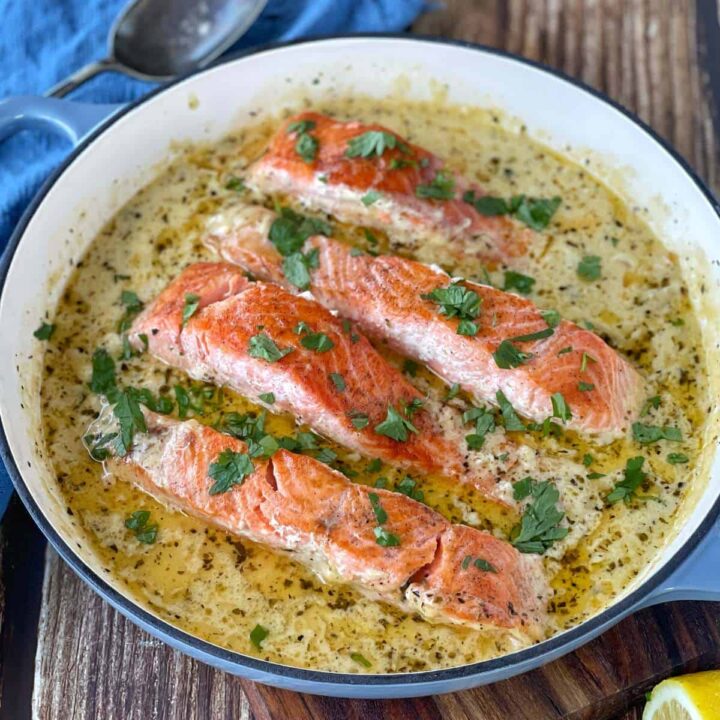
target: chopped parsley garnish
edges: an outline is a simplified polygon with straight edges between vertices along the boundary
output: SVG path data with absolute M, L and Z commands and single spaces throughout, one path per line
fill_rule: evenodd
M 458 394 L 460 390 L 460 386 L 459 383 L 453 383 L 449 389 L 445 399 L 449 401 L 455 398 Z
M 504 283 L 503 290 L 515 290 L 521 294 L 526 295 L 532 292 L 533 287 L 536 281 L 534 278 L 514 271 L 504 271 Z
M 109 402 L 113 402 L 117 395 L 116 376 L 115 374 L 116 370 L 115 362 L 105 349 L 100 348 L 95 350 L 92 357 L 92 374 L 89 388 L 93 393 L 106 396 Z
M 475 431 L 465 437 L 467 445 L 470 450 L 478 450 L 483 447 L 486 435 L 495 430 L 495 419 L 492 412 L 484 408 L 473 407 L 463 413 L 463 422 L 475 422 Z
M 407 374 L 411 377 L 416 377 L 419 366 L 417 363 L 411 360 L 405 360 L 403 364 L 403 372 Z
M 684 319 L 680 318 L 676 318 L 669 321 L 673 326 L 680 327 L 678 326 L 683 326 L 685 323 Z
M 502 415 L 505 429 L 508 431 L 524 431 L 526 428 L 516 413 L 512 405 L 502 391 L 498 390 L 496 394 L 496 399 Z
M 173 401 L 168 397 L 160 395 L 156 398 L 150 390 L 146 388 L 140 388 L 135 390 L 137 399 L 140 404 L 144 405 L 154 412 L 161 414 L 169 414 L 173 408 Z
M 389 437 L 397 441 L 402 442 L 407 441 L 410 431 L 416 434 L 419 432 L 415 426 L 407 418 L 402 416 L 391 404 L 388 407 L 386 419 L 374 427 L 376 433 Z
M 381 199 L 382 195 L 380 192 L 374 190 L 370 190 L 361 197 L 361 201 L 366 207 L 372 205 L 380 199 Z
M 421 184 L 415 187 L 415 193 L 417 197 L 425 199 L 450 200 L 454 198 L 455 194 L 455 181 L 453 176 L 442 171 L 438 171 L 432 181 L 428 184 Z
M 573 416 L 570 408 L 566 402 L 564 397 L 560 392 L 552 394 L 551 399 L 553 413 L 553 417 L 556 417 L 560 419 L 564 422 L 571 420 Z
M 322 463 L 329 464 L 333 462 L 337 459 L 337 455 L 334 451 L 329 448 L 321 448 L 315 455 L 315 459 Z
M 587 475 L 587 479 L 591 480 L 600 479 L 598 478 L 606 477 L 606 474 L 598 472 L 592 472 Z
M 415 397 L 410 402 L 405 405 L 405 415 L 408 417 L 412 417 L 412 415 L 418 411 L 423 407 L 424 403 L 422 399 Z
M 475 321 L 480 312 L 482 299 L 476 292 L 458 283 L 454 282 L 447 287 L 434 289 L 431 293 L 420 295 L 424 299 L 429 300 L 440 306 L 439 313 L 449 318 L 458 317 L 460 321 L 457 330 L 457 334 L 473 336 L 478 333 L 478 325 Z
M 271 406 L 275 401 L 275 397 L 274 393 L 270 392 L 268 393 L 263 393 L 258 396 L 260 400 Z
M 135 292 L 124 290 L 121 294 L 120 302 L 125 307 L 125 311 L 118 325 L 117 332 L 120 333 L 126 332 L 130 327 L 134 319 L 142 310 L 144 305 Z
M 264 360 L 268 362 L 273 363 L 278 361 L 293 351 L 292 347 L 280 349 L 276 344 L 266 333 L 260 333 L 250 338 L 248 348 L 248 353 L 251 357 Z
M 549 328 L 554 328 L 558 326 L 561 320 L 560 313 L 556 310 L 551 309 L 549 310 L 541 310 L 540 313 L 543 318 L 547 324 Z
M 330 373 L 329 376 L 335 387 L 342 393 L 346 388 L 346 384 L 344 379 L 342 375 L 338 373 Z
M 474 191 L 470 190 L 464 194 L 463 200 L 474 207 L 478 213 L 488 216 L 511 215 L 531 228 L 537 231 L 545 229 L 561 203 L 561 198 L 556 196 L 550 199 L 542 198 L 530 198 L 524 195 L 517 195 L 507 199 L 487 195 L 476 197 Z
M 509 340 L 503 340 L 492 355 L 497 366 L 502 369 L 510 369 L 515 368 L 525 363 L 533 357 L 532 353 L 526 353 L 521 351 Z
M 323 353 L 328 351 L 335 347 L 333 341 L 325 334 L 321 332 L 314 333 L 312 332 L 307 332 L 300 340 L 301 345 L 307 349 L 315 351 L 319 353 Z
M 405 495 L 410 498 L 419 502 L 424 502 L 424 495 L 423 491 L 417 488 L 417 481 L 407 475 L 395 485 L 395 490 L 400 493 Z
M 583 392 L 587 392 L 591 391 L 595 389 L 595 385 L 591 383 L 580 381 L 577 386 L 579 391 Z
M 684 464 L 689 462 L 688 456 L 683 453 L 669 453 L 666 458 L 668 463 L 673 464 Z
M 364 413 L 358 412 L 352 412 L 350 415 L 351 423 L 356 429 L 360 430 L 365 428 L 369 424 L 369 420 L 368 416 Z
M 636 421 L 632 426 L 633 437 L 639 444 L 649 444 L 664 440 L 678 442 L 682 442 L 682 435 L 680 429 L 675 427 L 667 426 L 662 427 L 658 426 L 646 425 Z
M 353 257 L 357 257 L 362 256 L 366 254 L 362 249 L 357 247 L 353 247 L 350 251 L 350 256 Z
M 571 346 L 567 346 L 563 348 L 557 353 L 558 357 L 571 352 L 573 351 L 573 347 Z
M 226 189 L 235 191 L 239 192 L 245 189 L 246 187 L 242 178 L 235 176 L 230 176 L 227 181 L 225 187 Z
M 362 157 L 369 158 L 375 155 L 378 157 L 382 156 L 386 149 L 393 149 L 397 147 L 404 152 L 408 150 L 407 146 L 394 135 L 385 131 L 368 131 L 349 140 L 345 155 L 347 157 Z
M 384 524 L 387 520 L 387 514 L 380 504 L 379 497 L 376 493 L 369 493 L 368 496 L 376 519 L 379 524 Z
M 355 662 L 365 667 L 365 668 L 369 668 L 373 665 L 360 653 L 354 652 L 350 654 L 350 658 Z
M 307 239 L 314 235 L 331 236 L 332 228 L 325 222 L 321 220 L 304 216 L 288 208 L 282 208 L 279 217 L 274 220 L 269 231 L 269 240 L 283 257 L 283 272 L 290 283 L 302 290 L 308 289 L 310 282 L 309 270 L 318 268 L 318 252 L 316 248 L 306 253 L 302 253 L 302 249 Z
M 239 453 L 228 449 L 221 452 L 214 462 L 210 464 L 208 475 L 214 482 L 209 491 L 210 496 L 227 492 L 234 486 L 240 486 L 249 475 L 253 472 L 254 468 L 252 461 L 247 453 Z
M 378 526 L 373 529 L 377 544 L 383 547 L 391 547 L 400 545 L 400 540 L 398 536 L 389 532 L 385 528 Z
M 113 406 L 113 414 L 120 426 L 120 433 L 114 444 L 117 455 L 121 457 L 126 455 L 130 450 L 136 432 L 147 432 L 145 419 L 139 403 L 137 392 L 134 388 L 130 387 L 125 390 L 118 392 L 116 396 L 117 400 Z
M 613 504 L 622 500 L 628 503 L 635 495 L 636 491 L 647 478 L 647 474 L 643 472 L 642 468 L 645 458 L 641 456 L 628 459 L 624 471 L 624 478 L 618 482 L 610 493 L 606 496 L 606 500 L 609 504 Z
M 587 255 L 582 258 L 577 267 L 577 272 L 578 276 L 585 280 L 590 281 L 598 280 L 601 276 L 601 259 L 599 256 L 591 255 Z
M 139 510 L 132 513 L 125 521 L 125 527 L 133 532 L 137 540 L 144 544 L 152 544 L 156 542 L 158 530 L 158 524 L 149 524 L 150 515 L 150 511 L 144 510 Z
M 366 469 L 367 473 L 372 473 L 379 472 L 382 467 L 382 463 L 380 459 L 376 458 L 369 463 Z
M 263 641 L 267 638 L 269 634 L 269 630 L 261 625 L 257 624 L 250 633 L 250 639 L 252 643 L 257 649 L 261 649 L 261 645 Z
M 287 128 L 287 133 L 295 133 L 299 134 L 306 133 L 315 129 L 316 127 L 316 121 L 308 119 L 302 119 L 304 120 L 295 121 L 289 124 Z
M 597 360 L 587 353 L 583 352 L 581 357 L 580 372 L 584 373 L 587 369 L 588 362 L 597 363 Z
M 642 417 L 648 414 L 651 408 L 656 409 L 659 407 L 661 400 L 660 396 L 654 396 L 647 399 L 642 408 L 640 415 Z
M 307 163 L 311 163 L 314 162 L 319 146 L 317 138 L 305 132 L 298 135 L 295 145 L 295 150 L 300 157 Z
M 182 314 L 182 327 L 185 327 L 188 321 L 195 313 L 198 309 L 200 301 L 200 297 L 198 295 L 191 293 L 186 293 L 184 299 L 184 304 Z
M 525 508 L 520 524 L 514 527 L 511 533 L 511 542 L 520 552 L 527 553 L 542 554 L 556 542 L 564 538 L 568 533 L 568 528 L 558 526 L 565 515 L 555 506 L 559 499 L 559 493 L 556 487 L 550 481 L 538 482 L 530 482 L 530 496 L 531 500 Z
M 471 564 L 476 568 L 482 571 L 487 572 L 497 573 L 497 569 L 489 562 L 482 558 L 478 557 L 473 560 L 473 555 L 468 555 L 463 558 L 461 565 L 461 570 L 467 570 Z
M 594 461 L 594 459 L 592 455 L 588 453 L 585 453 L 583 457 L 582 462 L 584 466 L 589 467 Z
M 535 481 L 532 477 L 528 476 L 512 484 L 514 501 L 521 501 L 530 496 L 533 484 Z
M 375 482 L 374 485 L 375 488 L 384 489 L 386 489 L 388 485 L 388 479 L 385 477 L 378 477 Z
M 33 333 L 34 337 L 40 340 L 49 340 L 52 336 L 55 330 L 56 325 L 43 322 Z
M 510 338 L 509 339 L 510 342 L 529 342 L 547 338 L 554 334 L 553 328 L 549 327 L 542 330 L 536 332 Z

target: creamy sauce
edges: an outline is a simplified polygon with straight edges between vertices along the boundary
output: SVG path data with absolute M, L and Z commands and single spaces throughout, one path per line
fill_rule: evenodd
M 102 405 L 88 389 L 93 350 L 105 346 L 116 359 L 123 353 L 117 325 L 122 315 L 121 290 L 133 290 L 147 303 L 188 263 L 215 258 L 202 245 L 203 227 L 212 214 L 250 200 L 245 192 L 226 188 L 261 151 L 277 123 L 266 123 L 243 129 L 214 146 L 179 149 L 177 158 L 109 222 L 77 267 L 56 312 L 56 330 L 47 347 L 42 394 L 46 443 L 68 506 L 110 573 L 121 580 L 134 598 L 162 618 L 209 641 L 240 652 L 298 666 L 348 672 L 401 672 L 451 667 L 500 655 L 519 646 L 510 635 L 434 624 L 366 599 L 347 587 L 322 584 L 311 572 L 289 559 L 166 508 L 128 484 L 108 478 L 83 448 L 82 436 Z M 660 396 L 661 404 L 642 419 L 650 425 L 674 425 L 682 430 L 683 441 L 640 446 L 629 438 L 606 445 L 594 445 L 570 433 L 555 439 L 528 433 L 505 438 L 501 429 L 489 438 L 478 460 L 512 482 L 528 474 L 556 481 L 572 533 L 543 558 L 554 589 L 549 634 L 583 621 L 612 602 L 654 558 L 672 534 L 675 517 L 696 474 L 699 438 L 709 401 L 700 334 L 675 257 L 661 245 L 638 215 L 580 166 L 567 161 L 518 132 L 507 131 L 492 112 L 428 105 L 354 99 L 329 101 L 318 111 L 383 123 L 448 160 L 449 165 L 498 195 L 561 196 L 562 205 L 549 228 L 538 238 L 531 255 L 512 267 L 537 279 L 531 299 L 575 322 L 590 321 L 599 334 L 637 365 L 647 381 L 647 396 Z M 505 538 L 515 519 L 439 478 L 417 478 L 427 503 L 453 521 L 474 524 Z M 171 395 L 174 384 L 192 387 L 187 378 L 144 355 L 118 362 L 119 382 Z M 639 493 L 647 499 L 607 506 L 603 498 L 621 477 L 626 459 L 643 454 L 651 481 Z M 502 268 L 482 268 L 472 258 L 454 266 L 441 245 L 424 245 L 415 256 L 461 276 L 502 284 Z M 196 395 L 207 394 L 202 422 L 214 423 L 223 411 L 259 411 L 259 407 L 227 391 L 218 392 L 195 383 Z M 323 441 L 338 454 L 340 467 L 355 473 L 354 481 L 371 484 L 384 475 L 392 486 L 402 475 L 385 466 L 369 473 L 368 461 Z M 146 508 L 160 528 L 156 544 L 142 545 L 123 524 L 132 511 Z M 443 415 L 445 389 L 425 370 L 410 376 Z M 577 265 L 585 254 L 601 257 L 602 279 L 590 283 L 577 276 Z M 297 430 L 290 418 L 268 414 L 266 429 L 285 436 Z M 336 226 L 335 236 L 366 248 L 361 229 Z M 248 635 L 257 623 L 270 631 L 260 651 L 252 645 Z M 512 452 L 519 462 L 509 471 L 504 456 L 510 438 L 520 446 Z M 668 464 L 670 451 L 688 455 L 688 464 Z M 359 652 L 372 664 L 368 669 L 350 657 Z M 462 410 L 468 401 L 460 396 L 450 404 Z M 589 469 L 581 462 L 587 453 L 594 457 Z M 403 360 L 386 353 L 391 361 L 403 367 Z M 592 480 L 586 477 L 592 472 L 606 475 Z

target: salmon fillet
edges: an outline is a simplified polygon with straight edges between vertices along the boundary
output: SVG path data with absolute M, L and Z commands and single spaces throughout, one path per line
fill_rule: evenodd
M 317 251 L 317 269 L 312 270 L 310 289 L 315 300 L 359 325 L 370 338 L 385 341 L 397 352 L 425 364 L 449 384 L 457 383 L 478 401 L 497 404 L 501 392 L 519 414 L 538 423 L 554 414 L 553 396 L 561 395 L 573 417 L 565 419 L 568 428 L 596 435 L 599 441 L 610 440 L 623 434 L 637 414 L 642 397 L 642 379 L 636 370 L 620 355 L 595 334 L 563 319 L 551 329 L 538 308 L 529 299 L 485 285 L 464 281 L 460 285 L 476 294 L 480 304 L 477 335 L 458 335 L 459 319 L 441 313 L 441 307 L 426 296 L 451 284 L 451 278 L 439 268 L 395 256 L 376 256 L 353 253 L 348 245 L 317 234 L 305 241 L 304 251 Z M 291 287 L 283 274 L 280 254 L 267 236 L 276 214 L 264 208 L 243 207 L 209 220 L 206 243 L 226 259 L 257 275 Z M 518 366 L 502 368 L 494 356 L 503 341 L 510 341 L 515 350 L 526 355 Z M 540 332 L 539 338 L 522 340 Z
M 107 461 L 110 472 L 133 483 L 163 503 L 238 535 L 290 554 L 323 579 L 349 583 L 371 598 L 383 600 L 436 622 L 455 623 L 489 630 L 503 628 L 537 639 L 542 638 L 546 603 L 550 593 L 539 558 L 522 555 L 508 544 L 484 532 L 448 523 L 440 514 L 404 495 L 351 483 L 344 476 L 315 459 L 280 450 L 269 459 L 254 459 L 246 477 L 223 493 L 210 494 L 212 466 L 223 452 L 246 454 L 246 444 L 193 421 L 177 421 L 145 411 L 147 433 L 138 434 L 130 452 L 122 458 L 112 457 Z M 376 537 L 379 526 L 394 537 L 395 544 L 381 545 Z M 386 516 L 379 518 L 376 507 Z
M 139 350 L 145 337 L 148 351 L 159 359 L 182 370 L 194 378 L 227 386 L 256 401 L 261 394 L 274 393 L 273 410 L 285 410 L 327 437 L 366 456 L 421 473 L 435 473 L 473 485 L 485 498 L 512 505 L 509 483 L 500 483 L 486 471 L 472 468 L 458 442 L 445 437 L 418 390 L 374 349 L 364 336 L 347 326 L 316 301 L 291 294 L 277 285 L 249 281 L 236 266 L 222 263 L 197 263 L 183 271 L 136 320 L 130 332 L 130 340 Z M 253 344 L 261 337 L 272 344 L 273 358 L 258 356 Z M 182 324 L 188 296 L 195 297 L 199 309 Z M 324 336 L 324 351 L 302 344 Z M 391 418 L 392 429 L 379 430 Z
M 411 249 L 438 238 L 449 242 L 449 250 L 462 257 L 477 257 L 489 263 L 507 260 L 525 254 L 533 233 L 505 217 L 481 215 L 463 196 L 470 191 L 477 197 L 485 195 L 483 189 L 445 168 L 443 161 L 426 150 L 408 142 L 392 131 L 380 125 L 338 121 L 315 112 L 304 112 L 286 121 L 273 138 L 265 154 L 250 167 L 245 178 L 246 185 L 260 194 L 280 194 L 291 197 L 306 208 L 322 211 L 337 217 L 340 221 L 385 231 L 393 243 Z M 358 143 L 373 137 L 383 144 L 364 148 L 368 156 L 362 156 Z M 314 156 L 302 150 L 303 137 L 316 144 Z

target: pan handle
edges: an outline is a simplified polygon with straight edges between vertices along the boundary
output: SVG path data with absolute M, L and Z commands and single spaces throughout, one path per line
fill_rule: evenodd
M 685 600 L 720 601 L 720 522 L 716 522 L 682 563 L 670 575 L 641 602 L 640 607 L 647 607 L 658 603 Z
M 60 132 L 68 137 L 75 146 L 82 138 L 123 106 L 119 104 L 93 104 L 36 96 L 15 96 L 0 101 L 0 142 L 23 129 L 51 129 Z

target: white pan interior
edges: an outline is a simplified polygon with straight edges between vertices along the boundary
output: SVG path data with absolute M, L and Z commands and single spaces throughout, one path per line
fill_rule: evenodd
M 212 140 L 265 113 L 274 114 L 283 107 L 285 97 L 321 97 L 331 93 L 359 93 L 381 97 L 397 92 L 398 81 L 412 99 L 428 99 L 445 84 L 448 102 L 496 107 L 526 124 L 530 135 L 574 158 L 592 160 L 591 171 L 635 205 L 652 207 L 653 230 L 680 256 L 694 304 L 702 319 L 709 367 L 720 369 L 718 309 L 720 305 L 720 221 L 710 201 L 671 155 L 623 113 L 564 80 L 526 64 L 488 52 L 420 40 L 353 38 L 306 43 L 264 52 L 211 69 L 175 85 L 124 115 L 77 156 L 44 198 L 27 227 L 12 262 L 0 302 L 0 415 L 14 459 L 36 503 L 74 552 L 104 580 L 114 585 L 74 528 L 44 457 L 40 423 L 39 387 L 43 347 L 31 334 L 47 311 L 51 315 L 74 265 L 103 224 L 139 189 L 150 181 L 171 153 L 173 142 Z M 703 472 L 708 482 L 697 484 L 683 527 L 645 577 L 659 568 L 695 530 L 720 492 L 720 459 L 710 452 Z M 711 448 L 717 434 L 718 418 L 714 416 L 706 431 Z M 720 396 L 717 371 L 712 380 L 713 397 Z

